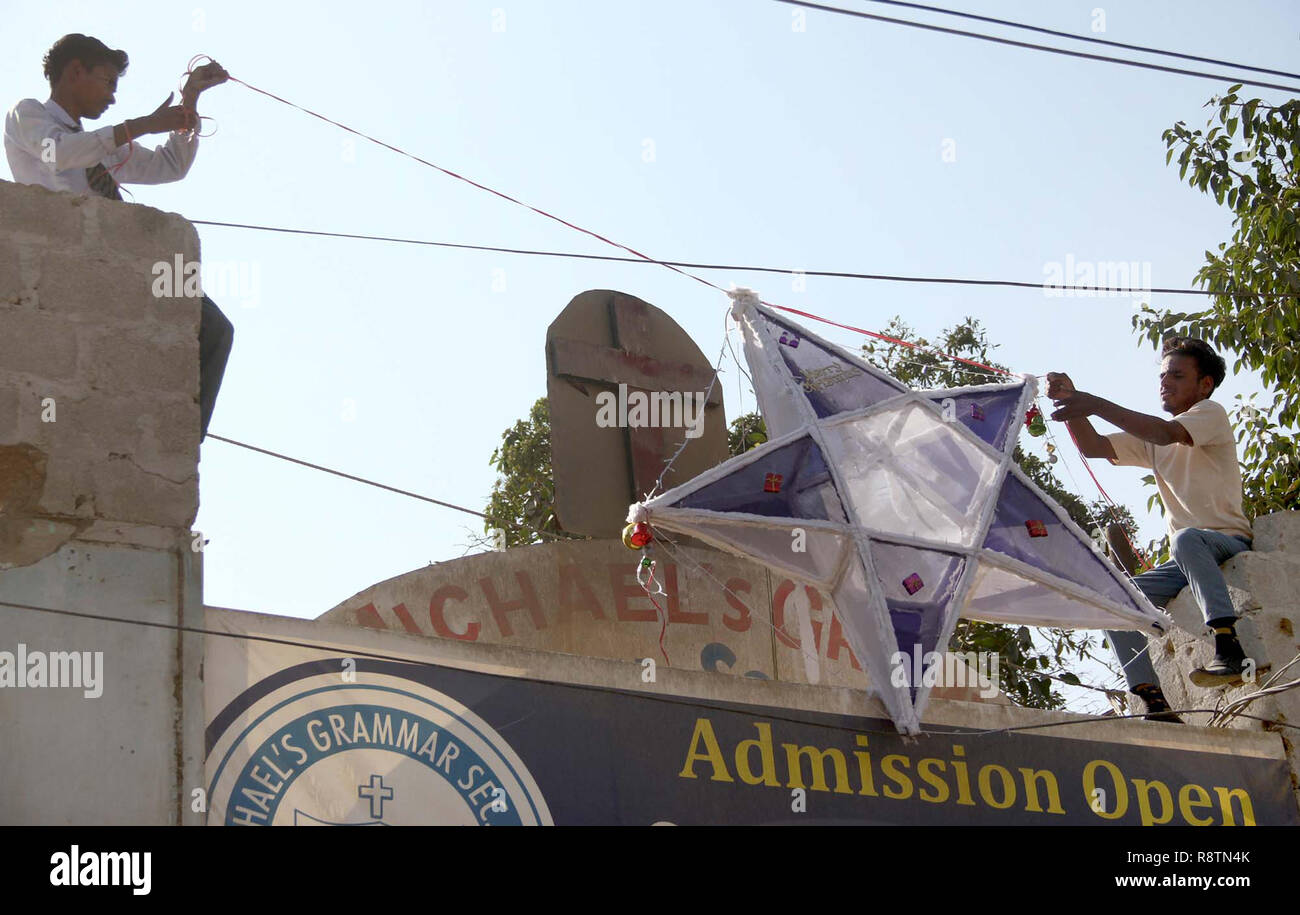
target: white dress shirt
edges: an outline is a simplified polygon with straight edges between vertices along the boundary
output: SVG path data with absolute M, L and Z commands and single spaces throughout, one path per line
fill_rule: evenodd
M 15 182 L 39 185 L 54 191 L 68 191 L 85 195 L 93 194 L 84 170 L 101 163 L 110 171 L 125 160 L 125 165 L 111 175 L 119 183 L 158 184 L 181 180 L 191 168 L 198 146 L 198 135 L 171 132 L 165 145 L 152 150 L 133 141 L 128 145 L 118 146 L 114 140 L 115 125 L 82 132 L 79 122 L 52 99 L 42 103 L 35 99 L 22 100 L 6 115 L 4 131 L 5 153 Z

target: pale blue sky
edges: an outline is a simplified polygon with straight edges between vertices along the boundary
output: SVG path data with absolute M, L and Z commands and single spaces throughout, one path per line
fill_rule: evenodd
M 1188 286 L 1207 249 L 1230 237 L 1230 217 L 1165 166 L 1161 132 L 1179 118 L 1200 127 L 1214 82 L 1056 56 L 809 11 L 799 32 L 790 7 L 761 0 L 600 3 L 590 0 L 411 3 L 55 3 L 6 9 L 0 82 L 10 100 L 46 96 L 41 55 L 64 32 L 85 31 L 129 52 L 132 62 L 103 124 L 149 113 L 173 89 L 192 54 L 210 53 L 236 76 L 659 258 L 803 268 L 1041 281 L 1050 262 L 1149 262 L 1154 286 Z M 713 359 L 721 344 L 725 298 L 662 268 L 511 256 L 200 227 L 205 261 L 239 265 L 258 280 L 255 298 L 209 290 L 236 326 L 236 341 L 211 431 L 481 510 L 495 476 L 487 461 L 501 434 L 545 392 L 544 329 L 571 297 L 588 288 L 618 288 L 666 309 Z M 456 242 L 608 253 L 599 243 L 231 83 L 206 94 L 200 109 L 219 124 L 183 183 L 134 189 L 136 201 L 200 219 L 416 237 Z M 209 539 L 204 597 L 215 605 L 312 618 L 376 581 L 465 552 L 475 519 L 209 441 L 201 454 L 202 506 L 196 525 Z M 1156 355 L 1130 333 L 1131 299 L 1046 298 L 1041 292 L 812 279 L 798 292 L 784 276 L 710 273 L 712 281 L 754 286 L 769 300 L 876 329 L 898 313 L 925 335 L 974 314 L 984 322 L 1003 362 L 1024 372 L 1069 371 L 1080 387 L 1143 411 L 1158 412 Z M 1129 1 L 1104 4 L 1107 38 L 1285 69 L 1297 66 L 1300 8 L 1279 1 L 1226 4 Z M 959 8 L 1088 35 L 1099 2 L 967 1 Z M 1097 466 L 1103 485 L 1142 519 L 1145 539 L 1162 533 L 1135 471 Z M 962 27 L 955 20 L 848 0 L 843 5 Z M 737 416 L 735 369 L 724 365 L 728 416 Z M 1217 397 L 1259 389 L 1254 379 L 1238 376 Z M 1082 496 L 1097 492 L 1066 446 Z M 854 335 L 830 330 L 827 337 L 856 347 Z M 955 143 L 955 162 L 943 161 L 945 139 Z M 1157 295 L 1157 305 L 1193 304 Z

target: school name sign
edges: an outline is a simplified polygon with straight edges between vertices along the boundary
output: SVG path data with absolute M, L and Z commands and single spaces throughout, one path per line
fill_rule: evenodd
M 328 654 L 299 647 L 244 639 L 207 639 L 207 792 L 210 825 L 619 824 L 889 824 L 1300 825 L 1284 759 L 1128 743 L 1136 728 L 1118 724 L 1115 742 L 1022 732 L 989 734 L 951 729 L 906 741 L 888 721 L 533 680 L 422 663 Z M 218 617 L 219 625 L 239 629 L 234 614 Z

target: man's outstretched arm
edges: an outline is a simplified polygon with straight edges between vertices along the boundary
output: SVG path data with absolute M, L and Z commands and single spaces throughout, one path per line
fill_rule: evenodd
M 1097 396 L 1075 389 L 1068 376 L 1060 373 L 1049 373 L 1047 394 L 1058 408 L 1051 416 L 1052 420 L 1065 421 L 1077 440 L 1085 456 L 1115 460 L 1116 456 L 1113 445 L 1093 428 L 1088 419 L 1091 415 L 1098 416 L 1143 441 L 1159 446 L 1174 444 L 1193 444 L 1192 440 L 1186 429 L 1178 422 L 1132 411 Z
M 190 116 L 182 107 L 168 108 L 166 103 L 150 115 L 125 122 L 116 126 L 78 132 L 56 121 L 40 102 L 33 99 L 20 102 L 6 118 L 5 131 L 6 143 L 11 143 L 56 171 L 92 167 L 126 144 L 128 131 L 132 137 L 171 130 L 185 125 Z
M 1097 432 L 1086 417 L 1083 417 L 1067 421 L 1067 426 L 1078 444 L 1082 454 L 1087 458 L 1102 458 L 1114 461 L 1117 456 L 1113 446 L 1104 436 Z
M 180 180 L 187 175 L 197 153 L 199 119 L 197 108 L 198 97 L 203 91 L 228 79 L 228 74 L 215 61 L 193 71 L 182 92 L 182 105 L 170 108 L 171 97 L 150 117 L 156 119 L 163 117 L 170 118 L 171 130 L 188 129 L 193 131 L 187 135 L 171 133 L 166 144 L 153 149 L 135 144 L 130 158 L 121 165 L 117 177 L 122 183 L 158 184 Z M 130 129 L 130 121 L 125 126 Z

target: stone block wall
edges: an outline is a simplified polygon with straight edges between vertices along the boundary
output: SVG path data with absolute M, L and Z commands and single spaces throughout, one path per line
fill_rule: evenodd
M 1300 660 L 1284 669 L 1300 652 L 1300 512 L 1279 512 L 1255 520 L 1253 549 L 1234 556 L 1221 566 L 1238 616 L 1237 631 L 1244 651 L 1257 665 L 1256 682 L 1225 689 L 1201 689 L 1190 682 L 1190 670 L 1208 663 L 1214 656 L 1213 639 L 1205 628 L 1202 613 L 1189 588 L 1185 590 L 1166 608 L 1181 628 L 1151 642 L 1150 653 L 1167 698 L 1174 709 L 1222 709 L 1265 688 L 1300 680 Z M 1239 710 L 1255 718 L 1240 716 L 1222 722 L 1232 728 L 1278 731 L 1286 747 L 1293 774 L 1293 789 L 1300 784 L 1300 731 L 1257 720 L 1261 718 L 1292 725 L 1300 725 L 1300 687 L 1256 698 Z M 1205 724 L 1212 720 L 1209 714 L 1184 715 L 1188 723 Z
M 0 181 L 0 569 L 31 563 L 102 520 L 188 529 L 197 512 L 199 299 L 154 295 L 160 263 L 174 273 L 177 254 L 185 264 L 199 261 L 198 233 L 183 218 L 141 206 Z
M 181 217 L 134 204 L 72 195 L 0 181 L 0 733 L 0 825 L 201 824 L 192 798 L 202 783 L 202 635 L 180 628 L 203 626 L 201 559 L 189 530 L 198 508 L 198 331 L 201 301 L 159 281 L 181 264 L 198 264 L 199 244 L 195 229 Z

